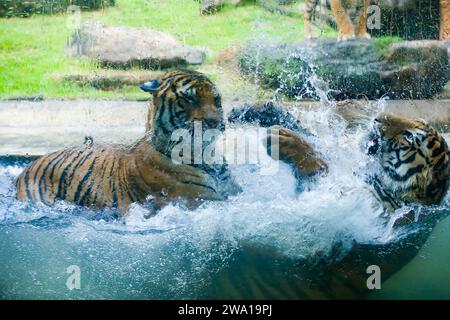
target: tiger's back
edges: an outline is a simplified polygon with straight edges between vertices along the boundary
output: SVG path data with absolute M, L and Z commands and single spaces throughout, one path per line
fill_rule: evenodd
M 80 205 L 94 205 L 99 199 L 99 202 L 105 202 L 103 197 L 97 197 L 98 193 L 114 193 L 114 189 L 120 180 L 113 167 L 120 166 L 113 152 L 103 149 L 93 148 L 70 148 L 55 152 L 42 157 L 35 161 L 30 167 L 26 168 L 16 180 L 17 195 L 18 199 L 44 203 L 51 205 L 57 200 L 68 200 Z M 107 200 L 105 205 L 112 207 L 114 201 L 113 196 L 109 204 Z M 104 177 L 109 177 L 108 183 L 104 183 L 107 181 Z M 92 190 L 97 190 L 94 196 Z
M 440 0 L 440 12 L 441 18 L 440 16 L 441 21 L 440 30 L 440 39 L 442 40 L 446 40 L 450 39 L 450 0 Z
M 181 200 L 190 207 L 195 207 L 203 200 L 225 200 L 229 195 L 239 193 L 240 189 L 230 175 L 226 164 L 211 165 L 188 163 L 180 163 L 172 160 L 172 150 L 177 144 L 171 135 L 179 129 L 194 135 L 193 127 L 196 121 L 201 121 L 203 129 L 216 129 L 219 133 L 224 129 L 223 114 L 220 94 L 214 84 L 204 74 L 187 70 L 179 70 L 169 72 L 140 86 L 145 91 L 151 93 L 153 97 L 149 115 L 148 131 L 143 138 L 132 145 L 115 147 L 111 146 L 86 145 L 81 148 L 71 148 L 45 155 L 37 160 L 18 177 L 16 184 L 18 199 L 52 204 L 57 200 L 63 200 L 87 207 L 117 207 L 124 213 L 130 204 L 136 202 L 143 202 L 151 198 L 153 213 L 168 202 Z
M 96 147 L 83 147 L 81 148 L 69 148 L 46 155 L 38 159 L 29 167 L 24 170 L 16 180 L 17 195 L 18 199 L 44 203 L 49 205 L 58 200 L 66 200 L 82 206 L 118 207 L 127 205 L 139 197 L 124 193 L 127 182 L 124 161 L 120 148 L 115 149 Z
M 205 171 L 189 165 L 177 164 L 158 152 L 148 143 L 148 134 L 134 145 L 123 147 L 102 147 L 98 146 L 66 149 L 41 157 L 23 171 L 16 181 L 17 197 L 20 200 L 39 202 L 50 205 L 59 199 L 87 207 L 105 208 L 118 208 L 121 213 L 126 213 L 129 205 L 136 202 L 143 203 L 150 200 L 150 215 L 155 214 L 157 210 L 169 202 L 180 200 L 189 207 L 195 207 L 205 200 L 223 200 L 227 197 L 219 179 Z

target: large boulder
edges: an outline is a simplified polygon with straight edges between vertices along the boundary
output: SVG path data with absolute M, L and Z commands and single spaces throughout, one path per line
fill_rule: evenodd
M 190 64 L 202 64 L 205 58 L 205 51 L 200 48 L 184 45 L 169 34 L 162 32 L 146 28 L 136 28 L 121 26 L 108 26 L 92 22 L 86 22 L 73 34 L 66 49 L 67 54 L 77 57 L 84 57 L 96 60 L 103 66 L 117 68 L 123 68 L 138 67 L 146 69 L 161 68 L 171 67 Z
M 63 12 L 67 10 L 69 6 L 73 5 L 78 6 L 83 10 L 87 10 L 100 9 L 106 7 L 115 5 L 115 0 L 0 0 L 0 17 L 10 17 L 14 16 L 27 17 L 34 14 L 51 14 Z
M 370 99 L 375 99 L 386 95 L 392 98 L 429 98 L 441 91 L 449 77 L 449 64 L 446 47 L 436 41 L 425 41 L 405 42 L 394 44 L 386 53 L 376 48 L 372 41 L 350 41 L 346 42 L 326 41 L 321 41 L 314 43 L 295 43 L 276 45 L 250 45 L 241 50 L 239 58 L 240 71 L 247 76 L 255 77 L 263 85 L 295 98 L 315 97 L 325 94 L 337 100 L 366 97 Z
M 427 41 L 410 41 L 397 43 L 393 44 L 385 58 L 385 66 L 382 74 L 382 78 L 386 93 L 390 96 L 397 97 L 426 98 L 431 97 L 440 92 L 450 78 L 450 72 L 447 48 L 443 44 L 438 41 L 429 40 Z

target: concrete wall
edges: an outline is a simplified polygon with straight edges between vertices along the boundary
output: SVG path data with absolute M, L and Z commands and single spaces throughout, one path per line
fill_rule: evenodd
M 113 101 L 85 101 L 81 100 L 73 101 L 65 101 L 48 100 L 38 102 L 16 101 L 0 101 L 0 155 L 40 155 L 65 147 L 82 145 L 86 136 L 93 136 L 95 143 L 111 143 L 128 144 L 143 136 L 147 110 L 147 102 Z M 420 117 L 430 122 L 441 131 L 449 131 L 448 126 L 450 122 L 450 100 L 422 100 L 406 101 L 387 101 L 386 111 L 413 117 Z M 358 105 L 375 102 L 368 102 L 356 101 L 341 105 L 339 112 L 350 115 L 358 112 Z M 301 108 L 306 112 L 311 108 L 316 108 L 320 102 L 302 102 L 289 106 Z M 231 106 L 225 105 L 225 110 L 229 110 Z

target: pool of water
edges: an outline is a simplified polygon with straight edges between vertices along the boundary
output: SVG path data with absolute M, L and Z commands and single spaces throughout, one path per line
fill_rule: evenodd
M 315 270 L 304 273 L 299 265 L 306 262 L 311 265 L 316 261 L 338 261 L 350 251 L 354 243 L 380 245 L 394 243 L 413 230 L 392 228 L 392 221 L 405 211 L 396 212 L 389 223 L 379 217 L 382 212 L 365 184 L 364 177 L 374 164 L 365 152 L 365 141 L 370 119 L 364 125 L 351 128 L 329 108 L 323 107 L 302 116 L 304 126 L 315 135 L 310 139 L 330 164 L 330 174 L 318 180 L 299 195 L 295 194 L 295 180 L 289 168 L 282 163 L 274 175 L 262 175 L 260 169 L 274 160 L 262 155 L 259 164 L 237 165 L 231 166 L 233 174 L 243 189 L 242 193 L 225 202 L 206 203 L 196 210 L 189 211 L 176 204 L 166 206 L 158 215 L 145 220 L 146 206 L 133 205 L 125 218 L 117 218 L 112 210 L 93 211 L 61 202 L 51 207 L 38 204 L 23 203 L 15 200 L 12 182 L 30 160 L 5 158 L 0 163 L 0 298 L 15 299 L 115 299 L 276 298 L 308 298 L 304 287 Z M 401 263 L 404 268 L 383 284 L 383 288 L 368 296 L 372 298 L 449 298 L 449 218 L 440 223 L 418 256 L 410 263 L 406 260 Z M 71 290 L 67 286 L 69 266 L 77 266 L 80 271 L 80 288 Z M 437 211 L 448 211 L 449 198 Z M 251 132 L 247 133 L 249 141 L 260 139 Z M 381 102 L 377 109 L 371 110 L 374 115 L 384 107 Z M 318 297 L 340 297 L 325 294 Z

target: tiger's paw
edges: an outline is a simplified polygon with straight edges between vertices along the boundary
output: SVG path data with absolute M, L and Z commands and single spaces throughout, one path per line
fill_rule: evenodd
M 289 164 L 294 168 L 299 177 L 305 176 L 310 177 L 320 173 L 326 173 L 328 170 L 328 166 L 316 153 L 310 144 L 293 131 L 279 126 L 275 126 L 268 129 L 267 137 L 263 142 L 267 150 L 267 152 L 274 160 L 280 160 Z
M 353 40 L 356 38 L 355 34 L 351 33 L 353 34 L 340 34 L 338 37 L 337 41 L 339 42 Z
M 310 31 L 305 34 L 305 39 L 308 41 L 314 40 L 318 39 L 318 37 L 317 33 L 313 30 Z
M 365 39 L 369 40 L 371 39 L 371 35 L 367 32 L 363 32 L 363 33 L 358 34 L 357 33 L 356 38 L 361 39 Z

